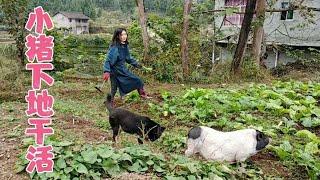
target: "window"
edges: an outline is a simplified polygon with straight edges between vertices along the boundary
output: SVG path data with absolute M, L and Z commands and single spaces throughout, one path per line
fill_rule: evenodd
M 73 19 L 69 18 L 69 22 L 72 22 L 72 20 Z
M 288 20 L 293 19 L 293 10 L 286 10 L 288 11 L 283 11 L 282 10 L 280 19 L 283 20 Z M 281 8 L 284 9 L 289 9 L 289 2 L 282 2 L 281 4 Z
M 233 15 L 228 15 L 225 17 L 224 24 L 226 26 L 231 26 L 235 25 L 237 26 L 241 26 L 244 16 L 244 14 L 231 14 Z M 245 8 L 246 6 L 247 0 L 225 0 L 225 7 L 235 8 L 235 7 L 239 8 L 239 12 L 245 12 Z

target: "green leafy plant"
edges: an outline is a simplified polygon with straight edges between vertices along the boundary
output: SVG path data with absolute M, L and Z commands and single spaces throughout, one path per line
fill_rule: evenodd
M 115 177 L 124 172 L 132 172 L 139 173 L 152 172 L 159 176 L 171 175 L 183 178 L 197 174 L 197 177 L 209 177 L 213 171 L 218 176 L 228 176 L 228 172 L 219 169 L 220 164 L 210 163 L 210 168 L 208 168 L 208 164 L 197 161 L 190 161 L 190 159 L 180 156 L 176 156 L 167 160 L 163 155 L 154 153 L 146 147 L 140 146 L 129 146 L 125 148 L 117 150 L 107 145 L 99 145 L 95 146 L 89 145 L 79 146 L 67 141 L 60 142 L 48 137 L 46 144 L 53 144 L 55 156 L 54 163 L 54 171 L 51 173 L 41 173 L 43 174 L 33 173 L 29 176 L 34 179 L 67 179 L 82 178 L 99 179 L 107 177 Z M 28 163 L 23 154 L 21 154 L 16 165 L 16 172 L 20 172 L 24 171 Z M 25 146 L 32 144 L 34 139 L 30 138 L 25 140 Z

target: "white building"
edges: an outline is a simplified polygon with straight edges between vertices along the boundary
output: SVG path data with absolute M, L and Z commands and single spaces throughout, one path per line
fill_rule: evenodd
M 267 7 L 267 9 L 285 10 L 280 12 L 267 12 L 265 22 L 264 20 L 265 43 L 267 46 L 266 52 L 268 56 L 266 60 L 265 60 L 267 67 L 271 68 L 281 64 L 284 64 L 298 60 L 290 56 L 284 50 L 288 48 L 306 50 L 309 48 L 320 48 L 320 0 L 307 0 L 303 1 L 302 5 L 308 7 L 314 15 L 313 19 L 316 23 L 309 23 L 305 18 L 301 16 L 301 10 L 289 9 L 292 5 L 293 0 L 276 0 L 272 7 Z M 222 46 L 215 56 L 221 60 L 232 59 L 235 49 L 231 50 L 225 47 L 235 46 L 237 42 L 239 33 L 244 15 L 245 14 L 233 14 L 231 15 L 221 16 L 215 19 L 215 23 L 216 27 L 220 27 L 227 38 L 217 42 Z M 217 0 L 215 6 L 215 10 L 222 10 L 228 7 L 238 8 L 240 12 L 244 12 L 247 0 Z M 306 51 L 304 55 L 307 58 L 311 57 L 310 52 Z M 248 44 L 250 45 L 252 40 L 252 36 L 249 36 Z M 271 0 L 267 0 L 268 4 L 272 4 Z M 318 9 L 314 11 L 311 9 Z
M 60 28 L 65 28 L 69 29 L 70 32 L 74 34 L 89 33 L 89 17 L 88 17 L 81 13 L 77 12 L 59 12 L 55 14 L 52 19 L 53 19 L 55 27 Z

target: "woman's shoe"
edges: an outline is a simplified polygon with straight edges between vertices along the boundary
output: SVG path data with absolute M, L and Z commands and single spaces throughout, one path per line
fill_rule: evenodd
M 152 99 L 152 97 L 147 95 L 147 94 L 143 88 L 139 89 L 138 88 L 138 92 L 141 98 L 146 99 Z
M 147 95 L 147 94 L 143 95 L 140 95 L 141 98 L 146 99 L 152 99 L 152 97 Z

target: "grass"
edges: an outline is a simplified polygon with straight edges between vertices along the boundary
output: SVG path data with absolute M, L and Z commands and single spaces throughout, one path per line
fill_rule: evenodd
M 284 117 L 272 108 L 277 109 L 275 98 L 271 97 L 276 93 L 287 95 L 291 93 L 304 98 L 313 94 L 314 99 L 319 97 L 319 89 L 311 87 L 306 80 L 311 76 L 314 84 L 319 81 L 318 77 L 313 77 L 309 73 L 302 76 L 295 74 L 297 76 L 287 76 L 284 81 L 304 77 L 302 82 L 298 81 L 291 82 L 290 89 L 281 89 L 281 83 L 277 85 L 267 81 L 267 84 L 250 83 L 234 84 L 228 79 L 224 79 L 231 84 L 179 84 L 147 83 L 146 89 L 155 98 L 147 101 L 142 100 L 138 97 L 136 92 L 129 94 L 124 101 L 116 99 L 116 105 L 141 114 L 147 115 L 168 128 L 160 139 L 154 143 L 146 143 L 145 147 L 151 152 L 163 155 L 166 159 L 166 165 L 172 168 L 173 176 L 180 176 L 187 177 L 191 174 L 193 166 L 199 167 L 195 172 L 201 174 L 211 172 L 205 166 L 206 162 L 200 156 L 195 156 L 190 159 L 182 159 L 186 145 L 186 135 L 189 129 L 197 125 L 205 125 L 226 131 L 250 127 L 262 130 L 274 139 L 271 146 L 250 159 L 242 165 L 238 164 L 230 165 L 222 163 L 225 169 L 221 170 L 219 165 L 213 165 L 209 168 L 219 168 L 216 172 L 221 177 L 233 177 L 238 179 L 255 178 L 270 178 L 305 179 L 311 177 L 310 170 L 310 163 L 317 165 L 319 159 L 314 157 L 319 153 L 316 147 L 310 139 L 304 139 L 295 134 L 300 130 L 308 130 L 319 135 L 317 127 L 304 127 L 303 120 L 296 121 Z M 83 78 L 73 78 L 68 79 L 58 78 L 53 87 L 46 87 L 55 98 L 53 124 L 55 135 L 49 138 L 59 142 L 68 141 L 73 143 L 69 148 L 78 148 L 90 144 L 95 147 L 101 144 L 112 146 L 110 126 L 108 120 L 108 114 L 103 104 L 105 94 L 99 93 L 94 87 L 102 82 L 95 77 Z M 0 177 L 8 178 L 13 170 L 15 162 L 19 158 L 15 155 L 25 153 L 26 147 L 21 143 L 27 139 L 23 132 L 27 127 L 25 112 L 27 105 L 24 99 L 25 94 L 30 86 L 30 74 L 20 72 L 15 60 L 0 57 L 1 78 L 0 109 L 1 120 L 0 127 L 3 133 L 0 137 L 7 149 L 1 149 L 0 153 L 14 158 L 4 158 L 0 164 L 3 169 L 3 173 Z M 268 101 L 270 108 L 262 112 L 250 109 L 229 112 L 228 108 L 241 108 L 242 106 L 227 104 L 220 105 L 215 102 L 240 101 L 244 92 L 246 96 L 242 99 L 244 107 L 249 105 L 244 101 L 254 98 Z M 137 142 L 136 137 L 122 132 L 120 136 L 120 143 L 114 148 L 120 151 L 127 147 L 136 146 Z M 193 93 L 204 93 L 197 98 L 186 101 L 185 97 L 192 87 L 203 88 L 204 92 L 195 89 Z M 216 99 L 208 99 L 204 98 L 209 91 L 214 91 Z M 16 179 L 27 179 L 26 173 L 12 175 Z M 150 171 L 148 172 L 139 172 L 157 178 L 157 173 Z M 178 161 L 185 161 L 190 163 L 190 167 L 183 167 Z M 310 159 L 305 149 L 314 153 Z M 102 91 L 107 92 L 110 85 L 105 85 Z M 255 92 L 254 87 L 258 87 L 264 91 Z M 303 100 L 299 103 L 308 106 L 307 101 Z M 312 108 L 315 103 L 309 98 L 312 103 Z M 213 107 L 203 105 L 214 105 Z

